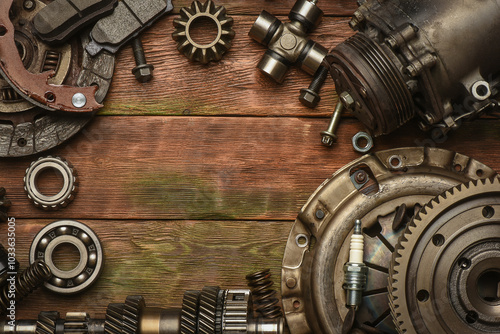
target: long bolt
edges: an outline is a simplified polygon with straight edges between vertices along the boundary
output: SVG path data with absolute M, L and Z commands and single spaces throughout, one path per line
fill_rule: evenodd
M 326 146 L 327 146 L 331 147 L 336 140 L 337 140 L 337 136 L 335 133 L 337 129 L 341 119 L 341 115 L 343 110 L 343 103 L 339 101 L 333 114 L 329 124 L 327 130 L 321 132 L 322 138 L 322 143 Z
M 307 89 L 301 89 L 300 91 L 301 93 L 299 99 L 302 104 L 310 108 L 315 108 L 319 102 L 320 102 L 321 98 L 319 94 L 321 89 L 325 82 L 329 72 L 325 66 L 320 66 L 312 80 L 311 83 Z
M 153 75 L 154 66 L 147 63 L 145 55 L 144 48 L 141 39 L 137 37 L 133 38 L 131 42 L 133 50 L 136 66 L 132 71 L 138 81 L 142 83 L 150 81 L 152 79 Z

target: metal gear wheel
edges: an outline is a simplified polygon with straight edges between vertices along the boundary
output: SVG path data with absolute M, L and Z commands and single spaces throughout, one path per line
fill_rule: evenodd
M 424 206 L 407 227 L 400 239 L 393 256 L 390 273 L 390 302 L 393 317 L 400 333 L 414 334 L 427 333 L 499 333 L 500 323 L 500 178 L 476 181 L 457 186 L 437 197 Z
M 199 334 L 214 334 L 216 329 L 216 320 L 217 306 L 219 287 L 211 287 L 209 286 L 202 289 L 200 297 L 198 322 L 199 324 Z
M 223 55 L 231 46 L 235 33 L 232 29 L 233 19 L 227 16 L 225 7 L 221 6 L 216 6 L 213 1 L 209 0 L 203 4 L 198 1 L 194 1 L 190 7 L 185 7 L 180 10 L 180 17 L 173 20 L 173 24 L 176 29 L 172 35 L 173 39 L 177 42 L 177 49 L 192 61 L 197 61 L 206 64 L 212 61 L 219 61 Z M 217 35 L 210 43 L 202 44 L 195 41 L 191 34 L 193 26 L 203 20 L 210 20 L 217 26 Z
M 49 312 L 41 312 L 38 317 L 38 320 L 36 326 L 36 334 L 55 334 L 56 330 L 56 323 L 60 316 L 59 312 L 51 311 Z
M 106 334 L 123 334 L 123 320 L 124 304 L 120 303 L 113 303 L 108 305 L 106 312 L 105 322 L 104 329 Z
M 144 298 L 141 296 L 128 296 L 126 299 L 123 312 L 123 334 L 137 334 L 139 331 L 140 320 L 142 312 L 142 310 L 146 307 Z
M 416 210 L 436 196 L 452 187 L 465 182 L 495 176 L 495 171 L 476 160 L 455 152 L 432 148 L 401 148 L 369 154 L 354 161 L 342 168 L 320 186 L 301 210 L 291 230 L 284 254 L 282 269 L 282 284 L 283 308 L 292 334 L 320 333 L 330 334 L 342 332 L 344 321 L 348 322 L 348 311 L 345 293 L 342 288 L 344 275 L 343 266 L 348 260 L 350 239 L 355 219 L 362 219 L 365 241 L 364 261 L 368 267 L 368 281 L 362 304 L 356 313 L 356 326 L 365 324 L 385 333 L 397 333 L 390 314 L 387 289 L 390 264 L 399 235 L 403 233 L 405 225 Z
M 182 306 L 181 317 L 181 334 L 196 334 L 198 326 L 198 309 L 200 300 L 200 296 L 201 292 L 193 290 L 194 291 L 186 291 L 184 294 Z

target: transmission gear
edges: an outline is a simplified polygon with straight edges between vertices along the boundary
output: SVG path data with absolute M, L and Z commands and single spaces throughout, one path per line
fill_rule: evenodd
M 500 178 L 491 179 L 471 182 L 457 186 L 437 197 L 424 206 L 408 226 L 400 238 L 393 256 L 390 273 L 390 302 L 392 313 L 399 332 L 408 334 L 435 333 L 498 333 L 500 326 Z
M 185 7 L 180 10 L 180 17 L 175 19 L 173 23 L 176 28 L 172 36 L 177 43 L 178 50 L 185 55 L 188 59 L 206 64 L 212 61 L 219 61 L 223 55 L 231 46 L 235 33 L 232 29 L 233 19 L 227 16 L 225 7 L 221 6 L 216 6 L 213 1 L 209 0 L 203 4 L 198 1 L 194 1 L 190 7 Z M 204 20 L 209 20 L 215 24 L 217 28 L 217 35 L 211 42 L 204 44 L 196 42 L 191 35 L 192 26 Z
M 55 334 L 56 330 L 56 323 L 59 318 L 59 313 L 57 312 L 41 312 L 38 317 L 38 320 L 36 324 L 36 334 Z

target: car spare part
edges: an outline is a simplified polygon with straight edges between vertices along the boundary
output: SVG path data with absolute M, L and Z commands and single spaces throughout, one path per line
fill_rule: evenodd
M 270 319 L 281 318 L 283 317 L 282 309 L 279 305 L 279 300 L 276 295 L 277 291 L 271 288 L 275 284 L 271 279 L 271 275 L 270 268 L 247 275 L 246 278 L 248 283 L 247 284 L 250 288 L 252 293 L 255 310 L 262 317 Z
M 8 219 L 8 215 L 7 213 L 12 204 L 10 200 L 6 198 L 6 192 L 5 188 L 1 187 L 0 188 L 0 222 L 6 222 Z
M 58 312 L 41 312 L 37 320 L 19 320 L 14 327 L 3 322 L 0 326 L 0 334 L 38 334 L 42 328 L 49 333 L 57 333 L 56 326 L 63 328 L 83 328 L 94 334 L 199 334 L 282 334 L 284 330 L 283 318 L 275 319 L 253 318 L 252 311 L 251 292 L 247 290 L 221 289 L 217 287 L 206 287 L 199 291 L 185 291 L 182 308 L 176 309 L 166 309 L 147 307 L 142 296 L 127 296 L 125 303 L 115 303 L 109 304 L 106 313 L 106 319 L 93 319 L 86 313 L 68 313 L 66 319 L 61 319 Z M 75 327 L 71 324 L 80 325 Z M 78 320 L 74 317 L 78 315 Z
M 290 22 L 283 23 L 277 18 L 266 11 L 262 12 L 253 25 L 249 33 L 250 37 L 259 43 L 269 48 L 257 66 L 257 68 L 277 82 L 282 83 L 290 66 L 297 65 L 308 74 L 313 75 L 317 72 L 327 53 L 326 48 L 308 38 L 306 35 L 317 27 L 323 15 L 323 11 L 316 6 L 317 0 L 298 0 L 290 12 L 289 15 Z
M 362 302 L 356 313 L 356 326 L 368 325 L 387 333 L 396 333 L 390 312 L 387 289 L 391 258 L 399 236 L 404 232 L 404 227 L 416 211 L 434 197 L 460 183 L 495 176 L 495 171 L 478 161 L 461 154 L 446 150 L 420 147 L 394 149 L 366 155 L 344 166 L 318 188 L 301 210 L 292 228 L 285 250 L 282 268 L 282 288 L 283 306 L 288 325 L 292 334 L 315 333 L 340 333 L 350 309 L 346 308 L 346 297 L 344 287 L 344 266 L 348 261 L 350 242 L 355 219 L 363 221 L 364 249 L 364 262 L 368 268 L 366 289 L 363 295 Z
M 100 241 L 94 231 L 84 224 L 76 221 L 66 220 L 54 222 L 46 226 L 37 234 L 32 243 L 30 250 L 30 262 L 33 263 L 38 260 L 43 260 L 50 269 L 53 275 L 45 284 L 46 288 L 54 292 L 62 294 L 75 294 L 83 291 L 89 288 L 98 278 L 103 268 L 104 261 L 103 252 Z M 79 258 L 76 265 L 70 270 L 61 270 L 54 262 L 54 251 L 62 245 L 72 246 L 78 250 Z
M 141 39 L 138 37 L 134 37 L 131 42 L 136 65 L 137 66 L 133 68 L 132 73 L 135 76 L 136 80 L 142 83 L 148 82 L 152 79 L 153 75 L 154 67 L 152 64 L 147 64 L 143 45 Z
M 33 25 L 35 30 L 42 40 L 48 43 L 60 43 L 65 41 L 81 28 L 94 22 L 100 18 L 109 15 L 113 11 L 119 0 L 55 0 L 47 6 L 40 10 L 33 19 Z
M 306 89 L 300 89 L 299 101 L 304 105 L 310 108 L 315 108 L 318 104 L 320 102 L 321 98 L 319 94 L 321 89 L 325 82 L 328 75 L 328 70 L 325 66 L 320 66 L 314 76 L 309 87 Z
M 353 148 L 356 152 L 363 153 L 367 153 L 373 148 L 374 144 L 373 139 L 368 133 L 361 131 L 359 132 L 353 136 L 352 141 Z
M 17 52 L 11 52 L 18 49 L 18 43 L 16 46 L 15 31 L 15 27 L 9 16 L 10 10 L 13 0 L 5 0 L 0 3 L 0 57 L 2 61 L 0 63 L 0 73 L 13 89 L 25 99 L 34 104 L 48 110 L 54 110 L 70 112 L 93 112 L 103 106 L 96 101 L 95 94 L 97 87 L 93 86 L 83 87 L 78 87 L 66 85 L 56 85 L 49 83 L 49 79 L 55 75 L 55 71 L 51 69 L 44 71 L 43 67 L 39 73 L 32 73 L 26 69 L 21 55 Z
M 494 98 L 498 92 L 500 65 L 496 58 L 500 51 L 500 34 L 492 33 L 500 28 L 500 8 L 496 1 L 490 1 L 478 6 L 476 0 L 452 1 L 448 0 L 426 1 L 410 1 L 390 0 L 386 1 L 362 0 L 350 23 L 351 27 L 359 32 L 337 46 L 327 57 L 338 94 L 345 92 L 350 94 L 355 102 L 348 108 L 375 136 L 390 133 L 414 117 L 418 117 L 423 129 L 435 128 L 442 133 L 459 126 L 462 120 L 475 118 L 487 111 L 496 109 L 498 103 Z
M 209 0 L 203 4 L 196 0 L 188 7 L 181 8 L 180 17 L 174 19 L 173 24 L 176 29 L 172 35 L 173 39 L 177 42 L 177 48 L 182 53 L 191 61 L 197 61 L 206 64 L 212 61 L 219 61 L 223 55 L 231 46 L 235 33 L 232 27 L 233 23 L 233 19 L 226 15 L 226 10 L 224 6 L 216 6 L 213 1 Z M 217 27 L 216 37 L 212 41 L 205 43 L 200 42 L 195 39 L 192 34 L 192 28 L 204 21 L 208 21 Z
M 31 163 L 30 167 L 27 168 L 24 180 L 24 188 L 28 196 L 36 206 L 45 210 L 57 210 L 67 206 L 74 198 L 78 188 L 77 187 L 78 183 L 75 170 L 69 162 L 59 157 L 47 156 L 49 157 L 42 157 Z M 48 170 L 52 171 L 62 178 L 63 182 L 62 188 L 54 195 L 49 195 L 43 194 L 38 185 L 40 175 Z
M 391 264 L 390 276 L 391 310 L 400 333 L 414 334 L 421 333 L 498 333 L 500 326 L 500 178 L 476 181 L 457 186 L 434 199 L 424 206 L 406 228 L 396 247 Z
M 120 0 L 112 14 L 101 19 L 97 22 L 91 31 L 90 35 L 92 40 L 85 48 L 93 57 L 103 50 L 107 50 L 108 52 L 115 53 L 126 43 L 133 38 L 138 36 L 140 32 L 146 29 L 163 15 L 171 11 L 173 7 L 171 0 L 144 0 L 140 1 L 132 0 Z
M 51 70 L 55 71 L 55 75 L 49 79 L 49 83 L 54 85 L 87 86 L 96 86 L 95 100 L 101 104 L 109 89 L 114 70 L 115 57 L 106 51 L 92 58 L 84 49 L 89 41 L 87 32 L 80 35 L 61 45 L 55 46 L 50 46 L 33 34 L 32 23 L 33 17 L 46 6 L 47 1 L 34 0 L 30 1 L 14 0 L 10 12 L 10 17 L 15 28 L 14 37 L 17 49 L 27 70 L 32 73 L 39 73 Z M 83 128 L 93 117 L 92 113 L 81 113 L 76 117 L 70 113 L 54 113 L 34 105 L 27 101 L 6 81 L 0 79 L 0 157 L 15 157 L 31 155 L 50 149 L 64 142 Z
M 0 314 L 6 314 L 9 308 L 12 308 L 12 301 L 14 301 L 14 306 L 18 305 L 20 301 L 27 297 L 28 295 L 41 286 L 52 276 L 50 269 L 43 261 L 38 260 L 33 263 L 21 273 L 7 278 L 7 283 L 0 289 Z M 12 272 L 13 270 L 8 270 Z

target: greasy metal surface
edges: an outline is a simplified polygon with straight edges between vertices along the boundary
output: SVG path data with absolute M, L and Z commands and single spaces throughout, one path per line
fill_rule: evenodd
M 86 49 L 93 57 L 104 49 L 114 54 L 122 46 L 132 38 L 135 37 L 142 31 L 148 27 L 163 15 L 171 11 L 173 7 L 171 0 L 146 0 L 142 1 L 126 0 L 120 1 L 112 14 L 99 20 L 92 29 L 91 34 L 91 42 L 87 45 Z
M 330 55 L 331 73 L 336 83 L 336 92 L 350 91 L 356 102 L 352 109 L 357 118 L 367 126 L 375 136 L 390 133 L 413 117 L 418 116 L 423 129 L 435 128 L 444 133 L 459 126 L 463 120 L 497 108 L 497 102 L 492 98 L 496 95 L 500 70 L 496 57 L 500 52 L 500 36 L 491 32 L 500 29 L 500 2 L 496 0 L 485 2 L 480 6 L 473 0 L 457 2 L 448 0 L 431 1 L 388 0 L 382 2 L 372 0 L 363 2 L 350 22 L 352 28 L 360 32 L 337 46 Z
M 80 113 L 92 112 L 103 106 L 95 100 L 94 94 L 98 87 L 77 87 L 62 85 L 55 85 L 48 83 L 48 79 L 52 77 L 55 73 L 53 70 L 45 71 L 41 73 L 32 73 L 26 70 L 20 55 L 12 50 L 17 50 L 15 39 L 15 30 L 14 26 L 10 20 L 9 13 L 13 0 L 5 0 L 0 3 L 0 60 L 0 71 L 5 80 L 24 98 L 34 104 L 48 110 L 55 110 Z M 77 108 L 73 105 L 72 100 L 73 96 L 78 93 L 84 94 L 86 99 L 86 103 L 82 108 Z
M 219 61 L 223 55 L 231 46 L 235 33 L 232 29 L 233 19 L 227 16 L 225 7 L 221 6 L 216 6 L 213 1 L 209 0 L 202 4 L 198 1 L 193 1 L 190 7 L 185 7 L 180 10 L 180 17 L 174 19 L 173 24 L 176 29 L 172 34 L 173 39 L 177 42 L 177 49 L 192 61 L 198 61 L 204 64 L 214 61 Z M 217 35 L 210 43 L 199 43 L 194 40 L 191 35 L 191 30 L 194 25 L 204 20 L 209 20 L 217 26 Z
M 36 235 L 31 246 L 30 253 L 30 262 L 33 263 L 39 259 L 44 261 L 52 271 L 53 275 L 44 286 L 54 292 L 62 294 L 73 294 L 81 292 L 89 288 L 98 278 L 103 268 L 104 262 L 104 253 L 99 239 L 92 229 L 80 222 L 68 220 L 63 220 L 52 223 L 46 226 Z M 72 245 L 78 249 L 79 255 L 79 261 L 72 270 L 61 270 L 55 264 L 52 256 L 56 248 L 64 244 Z
M 350 236 L 356 219 L 363 220 L 365 243 L 365 263 L 369 267 L 368 282 L 362 305 L 355 316 L 358 324 L 366 322 L 376 328 L 391 333 L 395 332 L 389 310 L 387 291 L 388 274 L 391 257 L 399 235 L 403 232 L 404 223 L 395 225 L 400 227 L 393 231 L 392 226 L 400 206 L 404 204 L 410 212 L 418 204 L 425 204 L 433 197 L 462 182 L 495 175 L 494 171 L 480 162 L 458 153 L 434 148 L 401 148 L 370 154 L 348 164 L 323 183 L 303 207 L 291 231 L 284 254 L 282 269 L 282 292 L 285 315 L 292 334 L 311 333 L 340 333 L 348 310 L 345 306 L 345 293 L 342 288 L 343 278 L 343 267 L 348 258 Z
M 44 8 L 45 3 L 35 0 L 35 8 L 31 11 L 24 10 L 22 5 L 23 1 L 16 0 L 12 6 L 13 20 L 16 30 L 16 42 L 22 52 L 24 61 L 29 71 L 37 74 L 41 69 L 52 69 L 56 71 L 55 76 L 48 81 L 53 84 L 66 84 L 84 87 L 92 85 L 98 86 L 95 97 L 98 102 L 103 101 L 109 89 L 114 70 L 114 55 L 107 52 L 102 52 L 95 57 L 91 57 L 84 49 L 89 40 L 87 31 L 70 43 L 59 46 L 49 46 L 31 34 L 30 30 L 22 22 L 30 21 L 38 11 Z M 44 151 L 60 144 L 71 137 L 83 128 L 92 118 L 92 114 L 82 114 L 77 117 L 60 113 L 47 113 L 44 109 L 37 107 L 26 101 L 6 82 L 1 79 L 3 100 L 0 104 L 0 157 L 14 157 L 30 155 Z M 79 59 L 79 53 L 83 53 L 83 58 Z
M 42 40 L 46 42 L 56 42 L 60 43 L 65 41 L 81 28 L 111 13 L 119 0 L 55 0 L 37 13 L 33 20 L 33 25 L 36 31 Z
M 27 168 L 24 180 L 24 187 L 28 196 L 34 205 L 45 210 L 57 210 L 67 206 L 74 198 L 77 191 L 78 181 L 77 182 L 76 172 L 71 164 L 62 158 L 49 156 L 47 157 L 42 157 L 35 161 Z M 41 192 L 38 187 L 38 180 L 40 175 L 47 170 L 51 170 L 59 174 L 63 180 L 63 185 L 59 192 L 54 195 L 46 195 Z
M 500 179 L 497 177 L 492 180 L 477 181 L 458 186 L 437 197 L 424 206 L 407 227 L 396 246 L 390 273 L 391 309 L 400 333 L 414 334 L 421 333 L 499 333 L 500 323 Z

